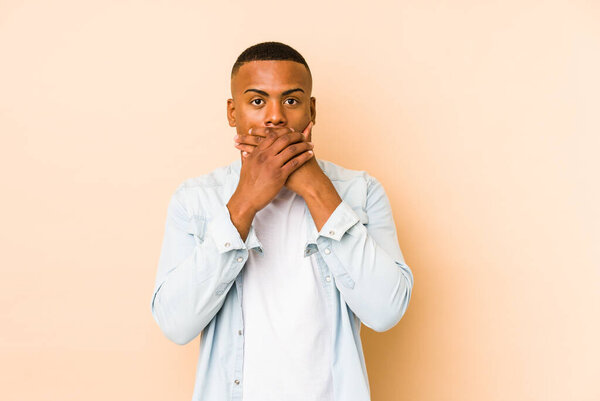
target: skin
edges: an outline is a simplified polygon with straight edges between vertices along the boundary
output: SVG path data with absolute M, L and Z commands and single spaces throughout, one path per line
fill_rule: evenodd
M 236 128 L 235 147 L 240 150 L 242 162 L 238 186 L 227 204 L 232 221 L 240 233 L 241 238 L 245 240 L 255 214 L 269 203 L 284 186 L 302 196 L 306 202 L 316 226 L 319 231 L 342 200 L 329 179 L 322 171 L 315 158 L 311 138 L 316 115 L 316 99 L 311 97 L 312 79 L 305 66 L 297 62 L 285 60 L 261 60 L 244 63 L 231 80 L 232 98 L 227 100 L 227 116 L 230 126 Z

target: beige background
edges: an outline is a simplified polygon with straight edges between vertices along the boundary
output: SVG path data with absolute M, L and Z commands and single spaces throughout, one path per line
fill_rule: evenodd
M 183 179 L 205 173 L 238 157 L 226 119 L 230 69 L 238 54 L 250 45 L 267 40 L 283 41 L 303 53 L 313 71 L 318 120 L 313 133 L 316 156 L 350 168 L 367 170 L 384 184 L 393 206 L 401 248 L 416 280 L 406 317 L 390 331 L 378 334 L 363 326 L 362 333 L 373 400 L 457 401 L 552 400 L 599 400 L 600 224 L 599 211 L 600 7 L 597 1 L 411 1 L 354 3 L 317 1 L 289 2 L 61 1 L 0 1 L 1 238 L 0 397 L 4 400 L 191 400 L 199 339 L 183 347 L 167 341 L 151 317 L 150 304 L 169 197 Z

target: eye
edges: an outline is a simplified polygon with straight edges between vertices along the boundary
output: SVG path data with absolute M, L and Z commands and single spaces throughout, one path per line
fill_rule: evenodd
M 295 99 L 293 98 L 290 98 L 286 99 L 286 101 L 290 100 L 296 102 L 294 103 L 287 103 L 290 104 L 296 104 L 299 102 Z
M 254 99 L 250 102 L 255 105 L 261 105 L 257 103 L 253 103 L 257 101 L 262 101 L 262 99 L 258 98 Z

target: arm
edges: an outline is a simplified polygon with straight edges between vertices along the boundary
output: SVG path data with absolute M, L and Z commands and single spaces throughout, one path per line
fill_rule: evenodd
M 414 282 L 412 272 L 405 262 L 399 246 L 390 203 L 382 186 L 374 177 L 367 175 L 367 191 L 366 210 L 369 222 L 365 225 L 361 224 L 358 214 L 344 200 L 339 204 L 320 229 L 316 242 L 321 255 L 335 277 L 335 283 L 350 308 L 367 327 L 379 332 L 388 330 L 397 324 L 404 314 L 408 306 Z
M 184 345 L 199 335 L 223 305 L 226 295 L 247 259 L 249 250 L 255 247 L 263 251 L 251 225 L 245 243 L 241 238 L 230 217 L 228 208 L 224 205 L 213 212 L 207 222 L 202 216 L 189 216 L 183 204 L 183 197 L 185 188 L 180 186 L 172 197 L 168 206 L 165 230 L 151 304 L 152 315 L 166 337 L 177 344 Z

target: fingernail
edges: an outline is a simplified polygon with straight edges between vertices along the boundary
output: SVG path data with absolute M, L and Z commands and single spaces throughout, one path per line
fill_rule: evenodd
M 238 146 L 240 143 L 239 142 L 235 142 L 235 146 Z
M 310 146 L 314 146 L 315 145 L 311 142 L 307 142 Z
M 252 128 L 250 128 L 248 132 L 250 133 L 248 134 L 251 134 Z
M 294 128 L 292 127 L 290 127 L 291 131 L 294 132 L 295 132 Z
M 236 141 L 241 137 L 237 134 L 236 134 L 233 139 Z
M 310 151 L 309 149 L 308 154 L 312 155 L 314 153 L 311 149 Z
M 244 151 L 242 152 L 243 156 L 247 156 L 248 154 L 248 152 Z

